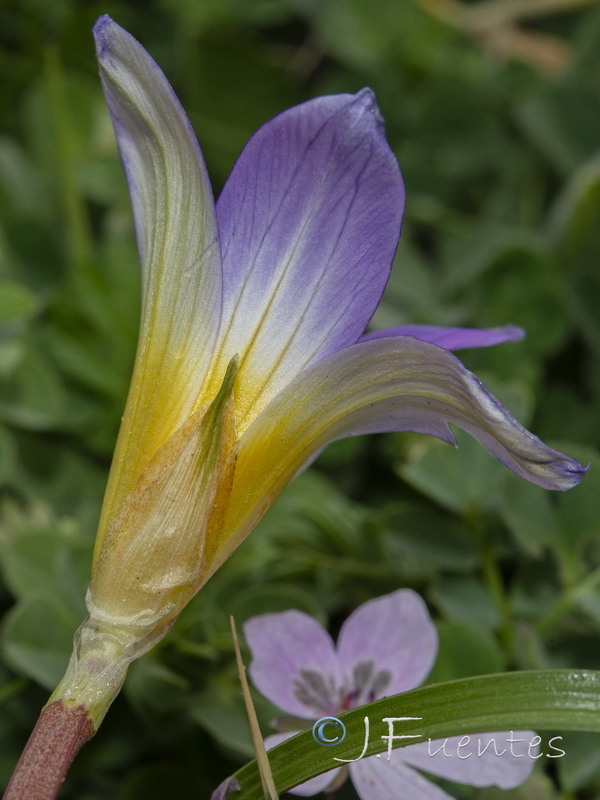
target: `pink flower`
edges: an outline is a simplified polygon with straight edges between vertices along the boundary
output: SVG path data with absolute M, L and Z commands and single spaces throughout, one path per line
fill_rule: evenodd
M 247 621 L 243 628 L 253 658 L 248 670 L 254 685 L 270 701 L 292 716 L 312 720 L 338 714 L 381 698 L 414 689 L 422 683 L 433 666 L 438 648 L 437 632 L 423 601 L 414 591 L 404 589 L 368 602 L 352 613 L 342 626 L 336 647 L 328 633 L 310 616 L 295 610 L 258 616 Z M 400 796 L 414 800 L 452 800 L 447 793 L 421 775 L 416 768 L 444 778 L 479 787 L 494 785 L 504 789 L 515 787 L 525 781 L 533 769 L 534 761 L 526 745 L 536 736 L 531 731 L 475 735 L 471 737 L 454 737 L 441 742 L 422 742 L 395 750 L 388 761 L 387 755 L 366 757 L 309 780 L 291 791 L 296 795 L 310 796 L 341 782 L 347 770 L 361 800 L 397 800 Z M 293 732 L 269 736 L 264 743 L 269 749 L 291 737 Z M 522 742 L 515 748 L 509 743 Z

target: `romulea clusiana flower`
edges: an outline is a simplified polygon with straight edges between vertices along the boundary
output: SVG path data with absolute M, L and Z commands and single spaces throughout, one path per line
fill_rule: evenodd
M 69 761 L 83 741 L 95 732 L 125 679 L 127 668 L 166 634 L 185 605 L 251 531 L 290 480 L 333 440 L 367 432 L 414 431 L 454 442 L 449 422 L 465 429 L 515 473 L 545 488 L 565 490 L 580 482 L 585 470 L 574 460 L 551 449 L 523 428 L 449 350 L 518 339 L 519 331 L 511 327 L 488 331 L 447 330 L 417 326 L 363 335 L 385 287 L 400 234 L 405 192 L 398 164 L 385 139 L 383 124 L 372 91 L 318 98 L 286 111 L 265 125 L 249 140 L 215 206 L 200 148 L 187 118 L 164 74 L 140 44 L 106 15 L 94 28 L 101 77 L 129 187 L 142 266 L 142 313 L 137 357 L 100 520 L 87 599 L 89 616 L 77 633 L 70 666 L 43 713 L 6 797 L 29 797 L 22 781 L 41 769 L 37 744 L 49 736 L 74 741 L 57 760 Z M 66 766 L 56 770 L 59 784 Z

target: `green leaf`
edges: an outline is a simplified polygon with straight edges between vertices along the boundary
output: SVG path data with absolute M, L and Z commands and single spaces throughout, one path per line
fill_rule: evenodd
M 30 348 L 15 369 L 3 392 L 3 396 L 0 401 L 0 418 L 15 425 L 28 429 L 41 430 L 55 426 L 61 417 L 66 399 L 66 394 L 60 375 L 42 354 Z
M 595 734 L 575 732 L 566 732 L 563 738 L 563 747 L 566 755 L 558 761 L 558 771 L 561 783 L 565 790 L 571 792 L 576 791 L 586 785 L 596 774 L 600 773 L 600 734 Z
M 0 137 L 0 187 L 9 199 L 10 205 L 13 210 L 23 211 L 27 214 L 43 216 L 43 189 L 36 170 L 28 157 L 17 143 L 6 137 Z
M 256 615 L 284 611 L 290 609 L 296 609 L 304 612 L 318 619 L 322 619 L 323 615 L 320 608 L 313 595 L 300 587 L 294 585 L 268 584 L 270 585 L 252 586 L 238 591 L 225 605 L 225 612 L 233 616 L 239 630 L 245 621 Z
M 4 484 L 9 481 L 13 475 L 16 461 L 16 447 L 13 439 L 5 427 L 0 424 L 0 483 Z
M 9 590 L 17 600 L 26 600 L 33 596 L 58 600 L 71 610 L 78 618 L 86 614 L 83 599 L 89 576 L 89 564 L 91 553 L 91 543 L 82 536 L 76 524 L 70 521 L 53 519 L 43 507 L 32 508 L 26 515 L 9 505 L 3 509 L 3 527 L 1 540 L 1 564 L 3 576 Z
M 504 475 L 504 469 L 485 450 L 479 443 L 461 431 L 456 431 L 458 448 L 454 449 L 443 442 L 429 438 L 419 437 L 414 439 L 414 443 L 408 450 L 406 462 L 397 467 L 398 474 L 412 486 L 447 509 L 464 516 L 476 509 L 480 510 L 493 507 Z
M 25 350 L 25 345 L 20 339 L 14 338 L 9 338 L 4 340 L 0 340 L 0 378 L 5 379 L 9 377 L 20 362 L 23 357 Z
M 394 735 L 419 735 L 421 739 L 402 739 L 391 742 L 394 748 L 430 738 L 434 740 L 458 735 L 510 730 L 535 730 L 600 732 L 600 672 L 586 671 L 543 671 L 504 674 L 473 678 L 430 686 L 378 701 L 338 716 L 348 731 L 345 739 L 335 748 L 319 747 L 309 729 L 268 752 L 277 791 L 281 793 L 339 765 L 333 758 L 355 759 L 362 753 L 365 737 L 364 716 L 369 716 L 370 733 L 366 756 L 387 751 L 388 723 L 382 721 L 386 718 L 414 717 L 416 720 L 394 723 Z M 240 786 L 240 792 L 231 796 L 237 800 L 263 800 L 264 796 L 256 763 L 252 762 L 236 772 L 234 777 Z
M 600 329 L 597 313 L 600 290 L 597 267 L 600 250 L 597 233 L 600 220 L 600 162 L 595 158 L 581 169 L 577 171 L 556 203 L 549 221 L 548 230 L 554 241 L 560 263 L 565 275 L 569 275 L 568 300 L 573 322 L 597 354 L 600 350 Z
M 557 351 L 567 338 L 568 326 L 564 297 L 564 287 L 553 258 L 540 247 L 515 244 L 505 250 L 494 255 L 494 261 L 485 277 L 471 290 L 479 299 L 479 317 L 489 320 L 488 324 L 502 324 L 509 320 L 521 325 L 528 336 L 521 347 L 534 353 L 536 357 Z
M 502 501 L 498 505 L 498 510 L 520 547 L 527 553 L 533 556 L 540 556 L 544 546 L 551 546 L 556 550 L 560 545 L 561 532 L 560 520 L 556 512 L 552 496 L 546 491 L 525 481 L 514 475 L 507 475 L 502 494 Z
M 64 596 L 66 588 L 61 580 L 68 576 L 72 585 L 67 592 L 73 596 L 78 593 L 82 598 L 82 587 L 72 574 L 72 565 L 68 563 L 71 557 L 59 536 L 54 536 L 50 530 L 19 537 L 3 555 L 3 571 L 9 588 L 15 597 L 25 599 L 33 594 L 49 596 L 56 594 Z
M 473 576 L 442 576 L 432 592 L 432 599 L 446 616 L 454 620 L 480 626 L 486 630 L 496 630 L 500 623 L 500 618 L 496 604 L 481 579 Z M 474 674 L 481 673 L 489 670 L 476 670 Z
M 580 485 L 571 492 L 557 495 L 556 503 L 562 524 L 564 549 L 569 552 L 576 552 L 580 550 L 583 544 L 589 541 L 597 540 L 600 535 L 600 454 L 594 448 L 562 442 L 551 444 L 555 447 L 562 448 L 585 465 L 591 464 L 590 470 Z
M 478 564 L 478 556 L 473 539 L 456 519 L 433 508 L 413 503 L 405 503 L 390 510 L 386 520 L 385 536 L 387 549 L 386 554 L 392 563 L 399 565 L 403 572 L 408 572 L 407 563 L 412 573 L 426 576 L 435 575 L 440 568 L 444 568 L 463 573 L 471 570 Z
M 517 118 L 524 131 L 531 137 L 533 143 L 552 163 L 559 172 L 568 173 L 592 155 L 597 149 L 597 144 L 600 133 L 600 120 L 594 107 L 595 85 L 580 75 L 570 75 L 570 79 L 560 83 L 550 83 L 537 94 L 529 97 L 517 107 Z
M 453 621 L 451 622 L 442 622 L 437 625 L 440 642 L 438 654 L 435 665 L 429 677 L 429 682 L 439 682 L 481 674 L 493 673 L 505 668 L 504 657 L 498 645 L 490 633 L 479 625 Z
M 180 712 L 189 705 L 190 682 L 157 660 L 155 655 L 133 663 L 128 673 L 124 691 L 129 702 L 141 719 L 145 727 L 161 737 L 176 736 L 181 735 L 183 728 Z
M 0 329 L 12 325 L 23 322 L 31 318 L 35 313 L 38 307 L 37 300 L 31 291 L 21 284 L 12 281 L 2 280 L 0 283 Z
M 73 636 L 82 619 L 61 601 L 47 596 L 30 598 L 16 606 L 6 615 L 2 640 L 3 650 L 8 663 L 15 669 L 29 676 L 49 690 L 54 688 L 64 673 L 67 666 L 72 647 Z
M 240 691 L 229 692 L 229 685 L 224 685 L 214 682 L 210 689 L 197 695 L 190 704 L 189 714 L 199 725 L 210 733 L 216 741 L 228 749 L 248 757 L 254 752 L 245 708 Z M 260 795 L 260 800 L 264 800 L 263 795 Z
M 410 241 L 410 223 L 404 230 L 390 277 L 383 298 L 374 315 L 369 326 L 369 330 L 380 330 L 404 323 L 419 321 L 425 323 L 439 324 L 444 321 L 441 315 L 445 313 L 438 301 L 439 286 L 427 264 Z M 412 208 L 419 202 L 413 197 Z
M 575 173 L 555 203 L 549 221 L 548 230 L 555 245 L 558 249 L 563 269 L 580 271 L 596 264 L 600 249 L 596 233 L 600 211 L 600 162 L 595 158 Z

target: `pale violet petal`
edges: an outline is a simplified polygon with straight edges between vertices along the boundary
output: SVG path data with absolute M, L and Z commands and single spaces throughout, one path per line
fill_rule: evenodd
M 344 672 L 346 685 L 354 689 L 365 680 L 361 692 L 354 697 L 353 708 L 377 699 L 410 690 L 420 685 L 429 673 L 434 663 L 438 647 L 437 633 L 424 601 L 413 590 L 403 589 L 388 595 L 368 601 L 353 612 L 343 624 L 338 639 L 337 648 L 340 666 Z
M 400 326 L 395 328 L 370 332 L 361 337 L 360 342 L 396 336 L 412 336 L 423 341 L 432 343 L 451 351 L 472 348 L 488 347 L 508 342 L 516 342 L 522 340 L 526 334 L 522 329 L 513 325 L 508 325 L 496 328 L 484 329 L 460 328 L 447 328 L 428 325 L 415 324 Z
M 421 742 L 393 752 L 392 759 L 397 755 L 404 761 L 412 766 L 446 779 L 478 787 L 495 786 L 502 789 L 514 788 L 525 782 L 534 768 L 536 759 L 539 755 L 539 737 L 532 731 L 517 731 L 515 732 L 485 733 L 451 737 L 445 740 Z
M 396 757 L 398 750 L 394 750 L 389 761 L 386 753 L 366 758 L 349 765 L 352 781 L 361 800 L 415 800 L 455 800 L 439 787 L 404 763 L 401 759 Z
M 299 717 L 316 719 L 320 717 L 337 713 L 339 706 L 339 691 L 340 681 L 338 661 L 331 637 L 316 620 L 304 613 L 296 610 L 254 616 L 244 624 L 244 635 L 252 656 L 248 672 L 255 687 L 274 704 L 286 712 Z
M 340 768 L 338 767 L 313 778 L 288 791 L 292 794 L 299 796 L 312 796 L 326 789 L 335 779 L 340 772 Z M 296 734 L 292 733 L 282 733 L 272 735 L 266 738 L 264 742 L 267 751 L 289 739 Z
M 285 385 L 311 363 L 357 341 L 376 308 L 387 281 L 399 237 L 404 203 L 404 189 L 398 165 L 387 143 L 373 93 L 366 88 L 357 94 L 321 97 L 288 110 L 264 125 L 248 142 L 218 200 L 217 208 L 223 255 L 223 329 L 218 374 L 234 354 L 239 353 L 238 403 L 242 428 Z
M 210 800 L 235 800 L 235 796 L 240 790 L 240 786 L 237 780 L 232 777 L 228 777 L 212 793 Z
M 426 433 L 450 441 L 454 440 L 447 423 L 453 423 L 469 432 L 485 446 L 491 454 L 520 476 L 544 488 L 566 490 L 579 483 L 586 471 L 577 461 L 551 449 L 517 422 L 508 411 L 456 357 L 442 348 L 408 337 L 395 337 L 358 344 L 323 360 L 306 371 L 280 393 L 242 437 L 241 450 L 270 447 L 280 471 L 283 465 L 296 471 L 315 450 L 336 439 L 357 434 L 388 431 L 409 431 Z
M 200 149 L 185 113 L 162 71 L 138 42 L 106 15 L 97 21 L 94 30 L 100 73 L 131 195 L 143 273 L 142 316 L 136 364 L 108 490 L 101 529 L 127 495 L 152 454 L 204 399 L 201 395 L 219 325 L 221 296 L 221 268 L 214 203 Z
M 449 422 L 465 429 L 483 444 L 489 452 L 517 474 L 540 486 L 551 489 L 566 490 L 579 483 L 586 471 L 577 461 L 551 449 L 520 425 L 502 405 L 456 357 L 442 348 L 406 336 L 360 343 L 313 365 L 281 392 L 241 437 L 231 494 L 223 523 L 210 534 L 211 573 L 251 530 L 285 486 L 310 460 L 318 450 L 334 440 L 363 433 L 394 431 L 410 431 L 429 434 L 453 443 Z
M 337 777 L 341 768 L 335 768 L 327 772 L 317 776 L 304 782 L 295 788 L 288 790 L 290 794 L 298 796 L 313 796 L 327 789 Z
M 265 749 L 268 751 L 286 741 L 287 741 L 298 733 L 296 730 L 292 732 L 277 733 L 267 736 L 264 740 Z

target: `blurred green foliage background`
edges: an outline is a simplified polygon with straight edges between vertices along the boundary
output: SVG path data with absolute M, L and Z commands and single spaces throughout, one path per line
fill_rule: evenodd
M 529 333 L 525 342 L 464 354 L 464 361 L 541 437 L 594 467 L 580 488 L 554 496 L 515 478 L 464 435 L 457 451 L 435 440 L 409 435 L 363 437 L 335 444 L 289 488 L 253 535 L 188 607 L 165 642 L 131 669 L 125 689 L 97 735 L 82 751 L 60 796 L 67 800 L 204 798 L 252 753 L 234 662 L 227 619 L 295 607 L 312 614 L 335 633 L 346 615 L 363 601 L 406 585 L 422 593 L 437 621 L 442 646 L 431 681 L 513 669 L 556 667 L 600 668 L 600 179 L 600 6 L 596 1 L 486 0 L 462 4 L 451 0 L 126 0 L 2 0 L 0 13 L 0 569 L 0 785 L 4 785 L 42 705 L 67 665 L 73 632 L 82 620 L 93 535 L 130 375 L 138 323 L 139 275 L 129 202 L 97 73 L 90 30 L 97 16 L 106 12 L 138 38 L 162 66 L 192 119 L 218 193 L 240 149 L 254 129 L 285 108 L 321 94 L 374 88 L 406 181 L 408 200 L 404 233 L 390 285 L 374 323 L 377 327 L 413 322 L 447 325 L 521 325 Z M 538 766 L 527 786 L 511 792 L 451 787 L 457 798 L 486 799 L 593 800 L 600 797 L 600 737 L 564 733 L 565 758 Z M 256 696 L 264 733 L 275 711 Z M 339 800 L 357 797 L 349 784 L 336 793 Z

